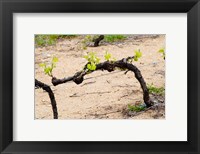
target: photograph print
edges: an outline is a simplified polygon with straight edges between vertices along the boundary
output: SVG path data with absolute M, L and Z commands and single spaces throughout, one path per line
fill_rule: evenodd
M 62 120 L 88 119 L 92 119 L 96 120 L 101 119 L 131 119 L 135 120 L 152 119 L 161 119 L 165 120 L 165 59 L 166 45 L 165 47 L 166 35 L 164 34 L 84 34 L 35 34 L 34 38 L 35 40 L 35 104 L 34 106 L 35 120 L 64 119 Z

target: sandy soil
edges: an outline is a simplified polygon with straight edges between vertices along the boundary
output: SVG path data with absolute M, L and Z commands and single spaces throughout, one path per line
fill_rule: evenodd
M 51 86 L 55 95 L 58 109 L 59 119 L 130 119 L 128 118 L 137 119 L 164 119 L 165 115 L 164 98 L 153 97 L 160 103 L 159 99 L 161 99 L 161 105 L 140 113 L 130 113 L 127 108 L 127 104 L 133 104 L 143 101 L 142 96 L 142 90 L 133 73 L 129 71 L 125 76 L 124 71 L 118 70 L 110 73 L 106 71 L 97 71 L 86 76 L 84 82 L 79 85 L 77 85 L 73 82 L 62 84 L 55 87 L 51 84 L 51 78 L 44 74 L 43 70 L 39 66 L 40 63 L 45 62 L 50 62 L 53 56 L 58 57 L 59 61 L 56 68 L 54 69 L 53 73 L 56 78 L 61 78 L 71 76 L 78 71 L 80 71 L 87 62 L 83 57 L 83 56 L 92 51 L 97 53 L 98 57 L 100 57 L 103 62 L 105 51 L 107 51 L 113 55 L 117 60 L 134 55 L 134 50 L 139 48 L 143 55 L 138 62 L 133 62 L 140 70 L 147 84 L 153 83 L 156 87 L 165 87 L 165 62 L 162 56 L 158 51 L 160 48 L 165 47 L 165 35 L 150 36 L 141 36 L 131 35 L 125 41 L 111 43 L 102 42 L 99 47 L 89 47 L 85 50 L 80 48 L 82 37 L 78 37 L 71 39 L 62 39 L 57 42 L 56 45 L 44 47 L 39 47 L 35 49 L 35 78 Z M 49 98 L 47 93 L 41 89 L 35 89 L 35 119 L 53 119 L 52 109 Z

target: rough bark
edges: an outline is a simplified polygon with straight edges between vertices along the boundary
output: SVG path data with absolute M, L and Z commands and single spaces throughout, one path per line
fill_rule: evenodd
M 138 80 L 143 91 L 143 98 L 144 102 L 148 108 L 149 107 L 153 105 L 153 104 L 150 99 L 148 90 L 145 82 L 140 71 L 136 66 L 131 63 L 128 62 L 128 60 L 133 58 L 135 57 L 127 57 L 129 58 L 124 58 L 120 60 L 114 62 L 106 61 L 102 63 L 97 64 L 96 66 L 96 70 L 92 71 L 88 71 L 86 66 L 88 65 L 86 63 L 84 70 L 77 72 L 74 76 L 66 77 L 68 78 L 58 79 L 54 77 L 52 79 L 52 84 L 55 86 L 60 84 L 65 83 L 69 81 L 73 81 L 77 84 L 78 84 L 82 83 L 86 74 L 91 73 L 98 70 L 106 70 L 109 72 L 110 72 L 114 71 L 116 67 L 123 69 L 127 69 L 133 72 L 134 72 L 136 79 Z
M 35 87 L 40 88 L 41 88 L 46 91 L 49 95 L 49 99 L 50 97 L 53 113 L 53 115 L 54 119 L 58 119 L 58 115 L 56 102 L 54 94 L 51 88 L 46 84 L 42 82 L 37 80 L 36 78 L 35 80 Z

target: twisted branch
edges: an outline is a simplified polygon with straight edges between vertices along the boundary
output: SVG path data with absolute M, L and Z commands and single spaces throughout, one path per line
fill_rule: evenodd
M 35 87 L 40 88 L 41 88 L 46 91 L 49 95 L 49 99 L 50 97 L 53 113 L 54 119 L 58 119 L 58 115 L 56 102 L 54 94 L 50 87 L 51 86 L 49 86 L 42 82 L 37 80 L 36 78 L 35 80 Z
M 106 70 L 109 72 L 110 72 L 114 71 L 116 67 L 119 68 L 123 69 L 127 69 L 133 72 L 134 72 L 136 79 L 138 80 L 143 91 L 143 98 L 144 102 L 148 108 L 149 107 L 153 105 L 153 104 L 150 99 L 148 90 L 146 84 L 143 77 L 142 76 L 140 71 L 136 66 L 131 63 L 127 62 L 131 59 L 135 57 L 127 57 L 129 58 L 124 58 L 120 60 L 113 62 L 115 61 L 106 61 L 102 63 L 97 64 L 96 66 L 96 70 L 92 71 L 89 71 L 87 68 L 87 64 L 86 64 L 84 69 L 83 70 L 76 73 L 72 76 L 66 78 L 60 79 L 58 79 L 54 77 L 52 79 L 52 84 L 55 86 L 71 81 L 73 81 L 77 84 L 79 84 L 83 82 L 84 78 L 84 76 L 95 71 L 100 70 Z
M 100 35 L 97 39 L 94 40 L 94 47 L 95 47 L 99 46 L 99 42 L 104 39 L 104 35 Z

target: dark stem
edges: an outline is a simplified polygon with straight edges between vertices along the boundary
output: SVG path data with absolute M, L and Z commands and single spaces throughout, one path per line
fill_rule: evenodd
M 136 79 L 138 80 L 143 91 L 143 98 L 144 102 L 148 108 L 149 107 L 153 105 L 153 104 L 150 99 L 149 94 L 149 92 L 143 77 L 140 71 L 136 66 L 131 63 L 127 62 L 131 59 L 135 57 L 127 57 L 129 58 L 124 58 L 120 60 L 113 62 L 115 61 L 106 61 L 102 63 L 97 64 L 96 66 L 96 70 L 92 71 L 88 71 L 86 68 L 88 67 L 85 67 L 85 69 L 76 73 L 75 75 L 67 78 L 60 79 L 52 78 L 52 84 L 55 86 L 60 84 L 65 83 L 69 81 L 73 81 L 77 84 L 79 84 L 83 82 L 84 78 L 85 75 L 93 72 L 99 70 L 106 70 L 109 72 L 110 72 L 114 71 L 116 67 L 123 69 L 127 69 L 133 72 L 134 72 Z
M 100 35 L 97 39 L 94 40 L 94 47 L 95 47 L 99 46 L 99 42 L 104 39 L 104 35 Z
M 50 97 L 53 113 L 54 119 L 58 119 L 58 114 L 56 102 L 54 94 L 50 87 L 51 86 L 49 86 L 46 84 L 42 82 L 37 80 L 36 78 L 35 81 L 35 87 L 40 88 L 41 88 L 46 91 L 49 95 L 49 99 Z
M 153 105 L 150 101 L 149 92 L 143 77 L 142 76 L 140 70 L 135 66 L 131 64 L 127 64 L 127 68 L 135 73 L 135 76 L 136 78 L 139 82 L 143 91 L 143 99 L 145 103 L 147 106 L 148 107 L 152 106 Z

